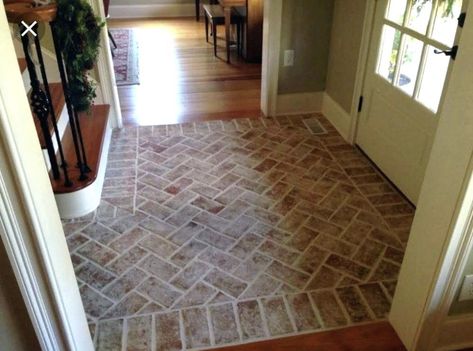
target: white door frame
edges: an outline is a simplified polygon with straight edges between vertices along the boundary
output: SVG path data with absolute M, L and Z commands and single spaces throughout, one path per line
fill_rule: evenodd
M 469 15 L 460 40 L 460 51 L 450 76 L 443 102 L 439 114 L 440 121 L 408 245 L 389 319 L 398 334 L 408 349 L 414 351 L 450 350 L 473 346 L 473 340 L 470 335 L 473 315 L 456 318 L 448 318 L 448 312 L 457 292 L 466 263 L 467 253 L 473 252 L 473 186 L 471 178 L 473 167 L 473 126 L 464 120 L 473 107 L 473 85 L 463 76 L 470 70 L 473 41 L 473 1 L 470 1 L 468 11 Z M 368 58 L 375 14 L 376 0 L 367 0 L 363 30 L 363 34 L 351 111 L 351 125 L 348 142 L 355 143 L 359 116 L 358 108 L 359 98 L 362 94 L 366 75 L 366 65 Z M 455 338 L 459 339 L 455 346 Z
M 282 23 L 283 0 L 264 0 L 263 38 L 262 69 L 261 90 L 261 109 L 265 116 L 277 116 L 278 85 L 279 77 L 280 54 L 281 36 Z
M 356 74 L 355 85 L 352 102 L 350 113 L 351 118 L 347 142 L 354 144 L 356 140 L 357 129 L 360 115 L 359 108 L 360 98 L 363 94 L 366 75 L 366 71 L 371 41 L 376 5 L 376 0 L 367 0 L 364 17 L 361 41 Z
M 38 140 L 17 60 L 6 17 L 3 1 L 0 5 L 0 52 L 2 52 L 0 68 L 0 143 L 0 236 L 5 247 L 31 320 L 43 350 L 54 351 L 70 350 L 79 351 L 93 351 L 93 346 L 65 238 L 44 160 Z
M 96 64 L 99 76 L 99 83 L 103 98 L 105 104 L 109 104 L 111 108 L 110 110 L 109 119 L 112 128 L 123 128 L 123 122 L 120 104 L 116 82 L 112 57 L 110 47 L 110 43 L 107 24 L 105 22 L 105 26 L 101 32 L 101 42 L 102 44 L 99 49 L 99 55 Z M 103 19 L 105 18 L 105 14 L 102 0 L 87 0 L 97 16 Z

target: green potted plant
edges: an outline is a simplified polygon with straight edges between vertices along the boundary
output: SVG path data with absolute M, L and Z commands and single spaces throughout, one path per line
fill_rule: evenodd
M 89 3 L 84 0 L 56 0 L 58 8 L 56 20 L 57 35 L 59 47 L 64 59 L 67 70 L 70 98 L 76 112 L 88 111 L 90 108 L 96 95 L 96 87 L 89 77 L 89 73 L 94 67 L 99 51 L 101 30 L 104 24 L 94 13 Z

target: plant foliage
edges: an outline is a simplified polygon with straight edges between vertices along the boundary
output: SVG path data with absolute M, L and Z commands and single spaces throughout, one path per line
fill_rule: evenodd
M 453 15 L 453 7 L 456 0 L 439 0 L 439 7 L 440 5 L 443 11 L 443 17 L 448 17 Z M 418 7 L 417 9 L 420 13 L 420 11 L 425 4 L 430 2 L 433 0 L 413 0 L 413 5 Z
M 88 111 L 92 104 L 93 100 L 96 96 L 96 89 L 95 85 L 89 78 L 88 73 L 94 66 L 99 52 L 101 27 L 103 27 L 103 22 L 95 16 L 92 7 L 84 0 L 57 0 L 57 4 L 58 10 L 55 22 L 56 32 L 59 47 L 64 59 L 67 71 L 71 102 L 77 112 Z

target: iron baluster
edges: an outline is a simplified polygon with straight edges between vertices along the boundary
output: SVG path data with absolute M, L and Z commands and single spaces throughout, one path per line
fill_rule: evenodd
M 58 149 L 61 161 L 61 167 L 64 174 L 65 186 L 69 187 L 73 185 L 69 177 L 67 167 L 67 163 L 65 160 L 61 139 L 58 128 L 56 120 L 56 112 L 52 103 L 52 99 L 46 72 L 45 67 L 43 56 L 42 54 L 40 41 L 37 35 L 34 40 L 35 42 L 37 56 L 40 66 L 40 71 L 42 76 L 43 86 L 47 96 L 49 104 L 49 110 L 51 114 L 51 119 L 53 127 L 55 133 L 55 137 L 58 147 Z M 35 27 L 37 30 L 38 26 Z
M 35 65 L 31 57 L 29 50 L 29 34 L 21 36 L 22 43 L 30 79 L 32 89 L 30 98 L 33 112 L 39 120 L 47 151 L 51 167 L 52 174 L 54 179 L 60 179 L 59 169 L 49 128 L 48 118 L 50 114 L 48 97 L 42 89 L 37 75 Z M 20 25 L 20 35 L 22 31 Z
M 76 120 L 76 123 L 79 140 L 82 153 L 83 157 L 83 162 L 84 172 L 86 173 L 90 173 L 91 171 L 90 167 L 88 165 L 83 139 L 81 129 L 79 116 L 77 112 L 75 110 L 74 112 L 74 116 Z
M 64 92 L 66 105 L 69 117 L 70 127 L 73 139 L 75 154 L 76 152 L 77 166 L 80 172 L 79 180 L 83 181 L 88 178 L 86 174 L 83 160 L 80 149 L 73 106 L 72 106 L 66 73 L 63 58 L 60 49 L 57 36 L 55 23 L 51 22 L 50 24 L 52 32 L 54 46 L 55 48 L 57 61 L 60 75 Z

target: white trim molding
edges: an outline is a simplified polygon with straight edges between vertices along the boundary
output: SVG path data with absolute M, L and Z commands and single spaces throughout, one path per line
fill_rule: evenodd
M 136 4 L 130 5 L 110 5 L 110 17 L 114 19 L 139 18 L 158 18 L 169 17 L 169 18 L 176 17 L 188 17 L 195 16 L 195 6 L 192 2 L 191 4 L 150 4 L 140 5 Z
M 109 116 L 112 128 L 123 128 L 123 123 L 120 102 L 116 82 L 112 57 L 110 47 L 110 42 L 108 34 L 108 28 L 106 24 L 101 33 L 101 38 L 102 44 L 99 49 L 99 54 L 96 66 L 99 74 L 99 83 L 102 100 L 103 98 L 103 103 L 110 105 L 110 114 Z M 102 0 L 87 0 L 90 4 L 97 15 L 101 18 L 105 18 L 105 15 Z
M 352 116 L 341 107 L 336 101 L 332 99 L 328 93 L 324 93 L 323 97 L 322 108 L 322 113 L 330 122 L 337 130 L 342 137 L 347 141 L 350 142 L 351 129 L 352 121 Z
M 277 108 L 276 115 L 290 115 L 312 113 L 319 113 L 322 111 L 322 107 L 324 92 L 310 92 L 308 93 L 282 94 L 277 95 Z
M 275 116 L 277 113 L 278 89 L 279 72 L 281 35 L 282 23 L 281 23 L 283 4 L 283 0 L 265 0 L 264 7 L 263 34 L 262 67 L 261 98 L 261 110 L 265 116 Z
M 0 233 L 38 339 L 43 350 L 60 351 L 93 351 L 93 345 L 62 226 L 34 125 L 8 26 L 3 3 L 0 4 L 0 77 L 0 171 L 1 196 L 0 201 L 0 212 L 2 227 Z

